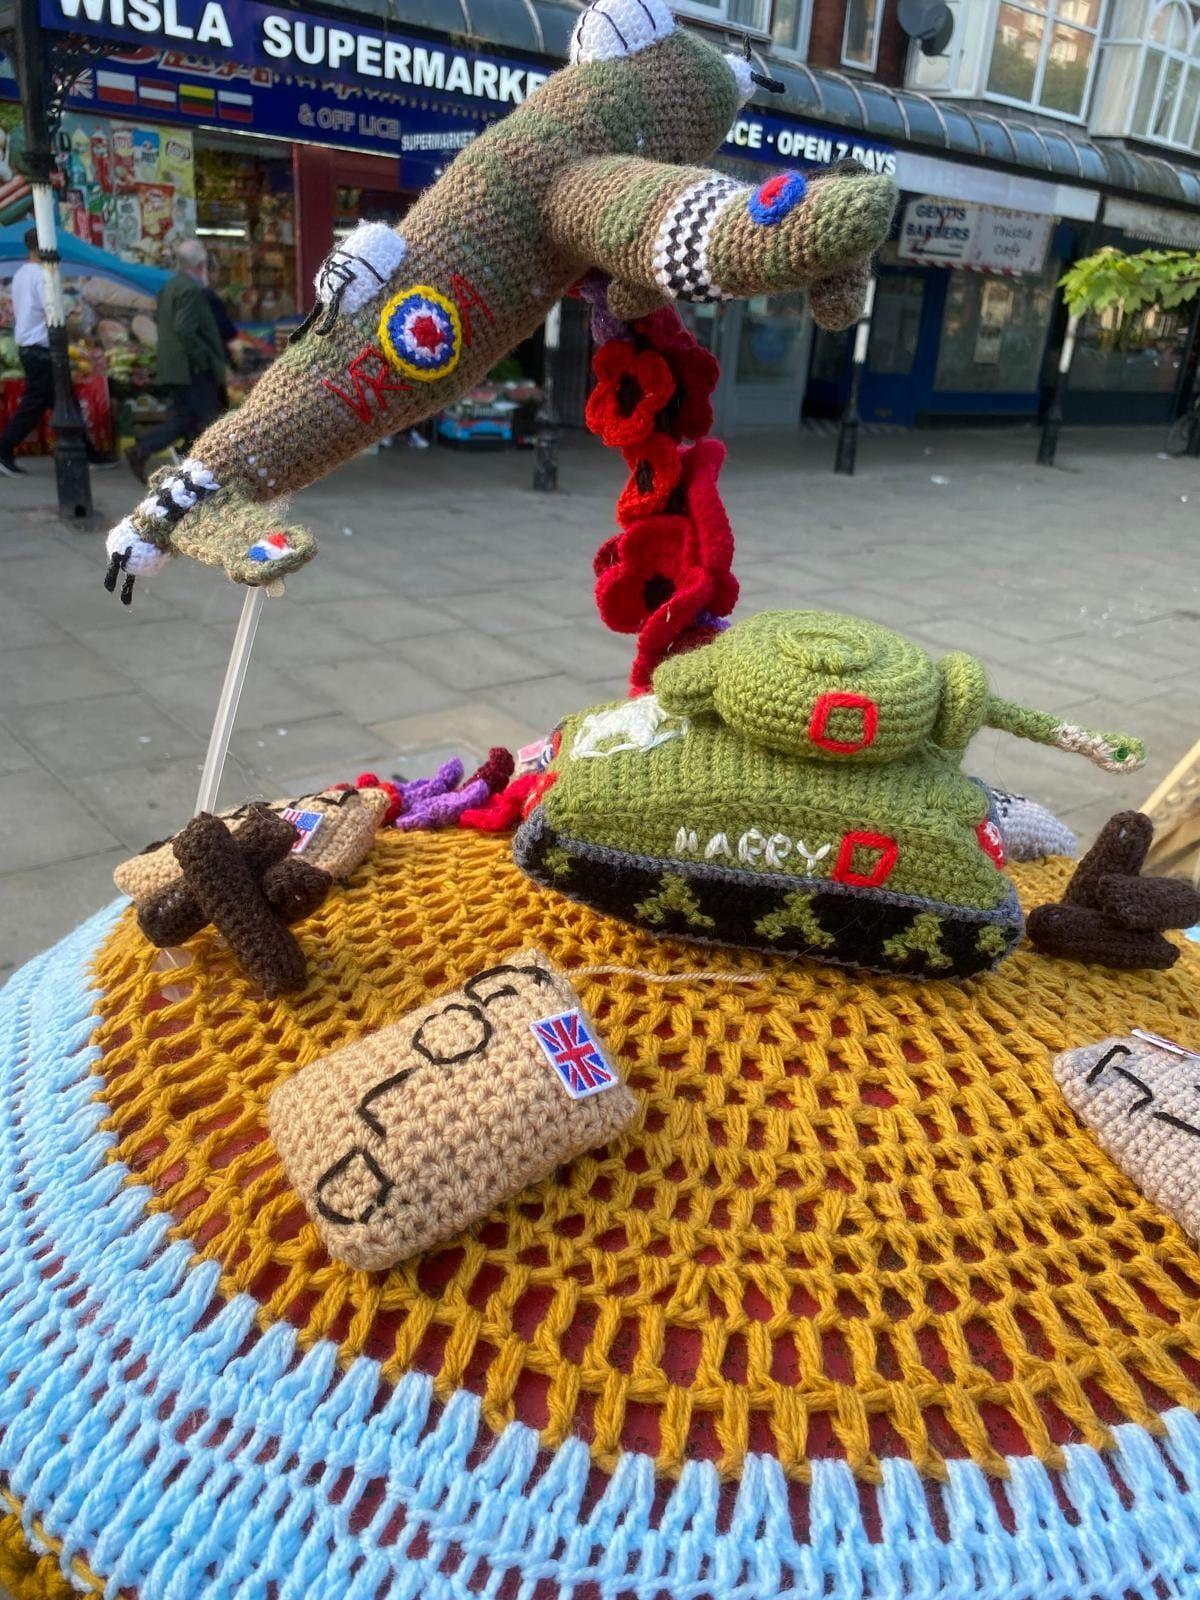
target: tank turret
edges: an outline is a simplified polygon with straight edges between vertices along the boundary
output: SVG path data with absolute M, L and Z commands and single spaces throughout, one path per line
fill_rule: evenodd
M 918 645 L 880 624 L 830 612 L 764 612 L 737 624 L 705 648 L 665 661 L 653 678 L 658 701 L 669 713 L 698 719 L 717 717 L 730 731 L 775 750 L 806 759 L 882 763 L 902 758 L 930 743 L 948 752 L 962 752 L 977 731 L 986 725 L 1083 755 L 1109 770 L 1130 770 L 1142 764 L 1144 752 L 1140 742 L 1126 735 L 1084 729 L 991 694 L 983 664 L 965 652 L 952 652 L 936 662 Z

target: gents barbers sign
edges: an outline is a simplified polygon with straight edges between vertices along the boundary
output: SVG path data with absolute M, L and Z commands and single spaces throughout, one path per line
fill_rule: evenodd
M 40 0 L 40 17 L 44 28 L 190 51 L 197 55 L 268 68 L 282 74 L 307 75 L 366 86 L 408 85 L 503 105 L 519 105 L 548 75 L 531 66 L 476 51 L 462 51 L 403 34 L 388 33 L 263 4 L 256 0 Z

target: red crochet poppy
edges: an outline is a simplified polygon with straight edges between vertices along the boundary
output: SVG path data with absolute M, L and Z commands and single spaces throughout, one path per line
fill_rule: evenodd
M 707 645 L 720 635 L 723 627 L 707 612 L 702 612 L 700 619 L 673 638 L 664 649 L 659 642 L 642 634 L 630 673 L 630 691 L 635 697 L 651 690 L 654 672 L 664 659 Z
M 680 482 L 681 468 L 680 452 L 674 439 L 668 433 L 654 432 L 639 445 L 621 452 L 632 473 L 618 501 L 616 509 L 618 520 L 623 527 L 628 527 L 641 518 L 665 511 L 672 492 Z
M 640 444 L 654 429 L 656 416 L 670 401 L 675 391 L 675 384 L 668 361 L 652 350 L 639 351 L 630 341 L 612 340 L 599 347 L 593 359 L 593 368 L 598 381 L 588 400 L 585 414 L 588 428 L 608 446 L 622 449 Z
M 726 448 L 720 441 L 705 439 L 680 452 L 681 474 L 680 493 L 695 537 L 698 557 L 713 579 L 713 593 L 707 607 L 717 616 L 728 616 L 737 601 L 740 587 L 731 570 L 735 540 L 719 490 L 718 477 L 726 456 Z
M 641 634 L 651 649 L 664 650 L 673 637 L 694 622 L 700 611 L 708 607 L 714 589 L 713 577 L 699 559 L 694 533 L 686 517 L 670 513 L 643 519 L 605 545 L 606 563 L 599 572 L 595 593 L 601 617 L 614 632 Z
M 635 323 L 636 330 L 663 358 L 670 369 L 675 386 L 675 395 L 666 408 L 662 420 L 663 426 L 676 438 L 702 439 L 713 427 L 711 397 L 720 376 L 719 363 L 713 354 L 702 347 L 682 323 L 674 307 L 667 307 Z
M 620 544 L 621 536 L 617 534 L 609 537 L 597 550 L 593 559 L 593 571 L 597 578 L 609 568 L 619 563 L 620 559 Z

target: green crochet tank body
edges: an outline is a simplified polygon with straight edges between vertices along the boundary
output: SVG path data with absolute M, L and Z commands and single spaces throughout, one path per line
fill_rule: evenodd
M 570 718 L 563 726 L 557 780 L 543 801 L 547 820 L 556 831 L 638 856 L 732 865 L 757 873 L 781 872 L 830 881 L 840 856 L 856 877 L 878 874 L 892 892 L 925 896 L 986 911 L 1004 902 L 1008 881 L 980 843 L 979 830 L 989 819 L 988 799 L 982 786 L 958 772 L 952 758 L 927 743 L 902 761 L 851 765 L 805 761 L 743 738 L 719 722 L 689 723 L 687 730 L 648 749 L 588 755 L 590 729 L 601 719 L 617 720 L 622 702 Z M 861 844 L 842 850 L 846 837 L 884 835 L 896 845 L 895 859 L 885 877 L 875 861 L 886 850 Z
M 701 649 L 665 660 L 654 675 L 654 694 L 594 708 L 565 721 L 546 792 L 513 841 L 516 862 L 540 883 L 653 931 L 908 975 L 966 976 L 996 964 L 1021 937 L 1022 921 L 987 789 L 961 771 L 961 757 L 974 733 L 986 724 L 1086 755 L 1110 771 L 1128 770 L 1142 761 L 1141 745 L 1125 735 L 1096 733 L 991 696 L 982 664 L 957 651 L 935 662 L 918 646 L 878 624 L 826 612 L 770 612 L 744 620 Z

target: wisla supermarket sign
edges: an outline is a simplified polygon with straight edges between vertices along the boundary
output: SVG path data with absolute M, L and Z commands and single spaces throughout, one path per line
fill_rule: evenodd
M 40 20 L 45 28 L 170 49 L 182 49 L 199 56 L 268 68 L 276 73 L 302 75 L 375 87 L 409 86 L 504 106 L 519 104 L 548 77 L 539 67 L 474 51 L 465 51 L 402 34 L 381 32 L 262 4 L 255 0 L 40 0 Z

